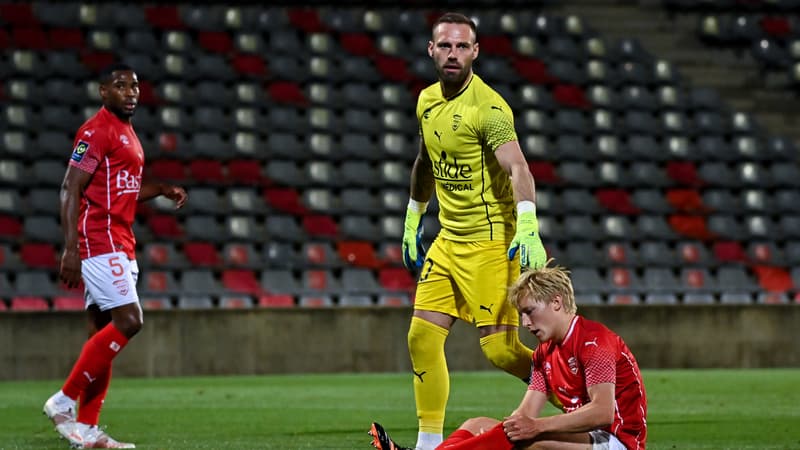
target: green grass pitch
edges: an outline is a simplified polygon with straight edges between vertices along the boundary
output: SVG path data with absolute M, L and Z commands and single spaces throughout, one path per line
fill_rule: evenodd
M 134 442 L 142 449 L 370 449 L 366 432 L 372 420 L 380 421 L 401 445 L 413 445 L 417 433 L 410 374 L 333 374 L 329 375 L 300 375 L 150 379 L 114 379 L 100 420 L 113 437 Z M 756 369 L 750 370 L 643 370 L 649 401 L 649 449 L 800 449 L 800 369 Z M 0 449 L 68 449 L 41 412 L 43 401 L 60 386 L 60 381 L 0 382 Z M 466 418 L 481 415 L 500 417 L 515 408 L 526 386 L 501 372 L 453 372 L 445 433 L 452 431 Z

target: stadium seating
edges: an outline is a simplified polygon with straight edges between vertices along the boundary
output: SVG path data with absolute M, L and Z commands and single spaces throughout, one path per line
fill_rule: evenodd
M 61 310 L 63 289 L 54 281 L 61 239 L 58 196 L 74 131 L 100 100 L 91 74 L 110 61 L 128 60 L 139 71 L 142 97 L 133 122 L 147 153 L 146 176 L 187 186 L 190 197 L 182 211 L 163 199 L 141 205 L 136 226 L 143 306 L 154 309 L 174 307 L 407 306 L 413 303 L 414 278 L 402 265 L 399 242 L 417 136 L 413 107 L 417 92 L 435 78 L 426 48 L 432 11 L 409 3 L 396 10 L 357 7 L 288 9 L 276 6 L 92 4 L 41 2 L 0 7 L 3 80 L 0 84 L 0 271 L 15 296 L 40 296 L 49 308 Z M 731 107 L 716 89 L 691 83 L 678 69 L 634 36 L 613 39 L 592 28 L 592 17 L 565 16 L 552 2 L 534 2 L 515 15 L 485 2 L 469 12 L 479 19 L 482 53 L 475 70 L 514 107 L 518 137 L 536 180 L 540 226 L 549 254 L 572 269 L 580 304 L 625 304 L 786 303 L 800 288 L 793 268 L 800 260 L 800 171 L 796 144 L 786 136 L 772 135 L 755 115 Z M 712 48 L 745 52 L 767 72 L 780 74 L 800 87 L 800 46 L 789 0 L 728 3 L 729 11 L 706 2 L 661 1 L 669 13 L 696 16 L 698 36 Z M 427 245 L 439 228 L 435 198 L 423 220 Z

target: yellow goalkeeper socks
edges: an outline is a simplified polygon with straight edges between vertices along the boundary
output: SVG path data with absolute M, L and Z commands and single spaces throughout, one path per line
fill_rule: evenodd
M 514 330 L 508 330 L 485 336 L 480 339 L 480 345 L 485 356 L 497 367 L 502 369 L 518 378 L 524 380 L 528 380 L 531 374 L 532 354 L 534 352 L 520 341 L 518 331 Z
M 442 434 L 446 406 L 449 395 L 449 376 L 444 349 L 445 340 L 450 332 L 446 329 L 417 317 L 412 317 L 411 323 L 408 334 L 408 344 L 414 375 L 413 385 L 420 432 Z

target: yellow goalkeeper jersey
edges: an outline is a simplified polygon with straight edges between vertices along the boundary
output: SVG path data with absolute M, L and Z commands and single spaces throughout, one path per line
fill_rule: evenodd
M 424 89 L 419 95 L 416 111 L 421 136 L 431 160 L 438 202 L 440 207 L 439 218 L 442 227 L 441 236 L 456 241 L 512 240 L 515 224 L 515 208 L 510 178 L 494 156 L 494 152 L 501 144 L 518 140 L 514 127 L 513 112 L 501 96 L 474 73 L 467 85 L 457 94 L 449 98 L 444 97 L 438 82 Z

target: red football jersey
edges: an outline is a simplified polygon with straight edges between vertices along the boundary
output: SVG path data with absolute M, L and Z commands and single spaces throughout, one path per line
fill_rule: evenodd
M 84 123 L 77 132 L 69 164 L 79 169 L 93 174 L 82 198 L 78 223 L 81 258 L 85 258 L 113 252 L 125 252 L 130 259 L 135 259 L 135 239 L 132 229 L 142 177 L 144 154 L 141 144 L 131 124 L 124 122 L 103 106 L 98 112 Z
M 646 395 L 637 361 L 621 338 L 602 324 L 576 315 L 570 324 L 569 329 L 562 343 L 546 342 L 539 345 L 533 355 L 532 375 L 529 389 L 541 391 L 547 395 L 552 403 L 566 412 L 573 411 L 589 402 L 587 387 L 602 383 L 615 383 L 615 421 L 605 430 L 615 435 L 628 449 L 645 449 L 646 433 Z

